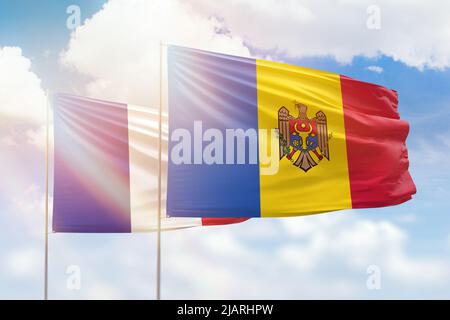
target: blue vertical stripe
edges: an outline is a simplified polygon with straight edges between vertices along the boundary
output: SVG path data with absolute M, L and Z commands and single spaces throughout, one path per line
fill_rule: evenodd
M 126 105 L 67 95 L 58 95 L 55 100 L 54 117 L 54 187 L 53 210 L 53 232 L 98 233 L 126 233 L 131 232 L 129 172 L 128 124 L 127 109 Z
M 167 206 L 168 215 L 176 217 L 260 217 L 260 193 L 258 156 L 256 151 L 256 163 L 249 164 L 249 140 L 246 144 L 246 164 L 237 164 L 237 149 L 234 153 L 234 164 L 206 164 L 194 156 L 194 148 L 204 148 L 210 143 L 194 140 L 194 122 L 201 121 L 203 132 L 211 128 L 217 129 L 222 133 L 224 146 L 225 146 L 226 129 L 253 129 L 257 134 L 258 120 L 256 78 L 256 60 L 206 52 L 178 47 L 170 46 L 168 50 L 169 117 L 169 138 L 179 129 L 186 129 L 191 135 L 191 164 L 174 164 L 171 153 L 178 143 L 169 139 L 168 191 Z M 227 160 L 225 147 L 223 147 L 223 161 Z M 256 137 L 256 149 L 259 144 Z

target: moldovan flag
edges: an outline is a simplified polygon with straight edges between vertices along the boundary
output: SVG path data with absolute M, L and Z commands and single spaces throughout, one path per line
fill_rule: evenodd
M 54 100 L 54 182 L 53 205 L 53 231 L 58 232 L 89 233 L 123 233 L 155 230 L 157 225 L 158 145 L 159 134 L 158 129 L 159 114 L 155 109 L 103 101 L 63 94 L 58 94 Z M 206 225 L 225 224 L 243 221 L 246 219 L 167 218 L 163 209 L 162 230 L 174 229 Z M 163 130 L 163 160 L 163 174 L 167 169 L 167 124 Z M 166 178 L 163 179 L 164 192 Z
M 279 217 L 304 215 L 353 208 L 367 208 L 397 205 L 411 199 L 416 189 L 408 171 L 409 163 L 405 142 L 409 129 L 408 123 L 401 120 L 397 109 L 398 99 L 396 91 L 377 85 L 359 81 L 333 73 L 273 62 L 226 55 L 174 46 L 168 46 L 169 130 L 169 155 L 167 209 L 168 215 L 174 217 Z

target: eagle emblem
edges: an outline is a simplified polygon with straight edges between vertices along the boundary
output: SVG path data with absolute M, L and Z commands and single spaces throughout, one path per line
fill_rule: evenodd
M 325 158 L 330 161 L 329 148 L 329 141 L 332 136 L 328 134 L 327 123 L 327 119 L 325 113 L 321 111 L 317 111 L 315 118 L 308 118 L 307 111 L 307 106 L 301 103 L 294 102 L 298 110 L 298 118 L 290 115 L 289 110 L 284 106 L 279 109 L 278 114 L 278 128 L 279 138 L 280 160 L 285 157 L 292 162 L 296 166 L 306 172 Z

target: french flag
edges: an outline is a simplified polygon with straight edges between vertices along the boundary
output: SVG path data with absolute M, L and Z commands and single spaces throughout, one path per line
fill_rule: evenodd
M 159 114 L 157 109 L 104 101 L 65 94 L 59 94 L 54 97 L 54 179 L 53 204 L 53 231 L 64 233 L 123 233 L 153 231 L 157 228 L 158 179 L 158 168 Z M 167 170 L 167 149 L 168 141 L 167 114 L 163 114 L 162 150 L 162 204 L 161 229 L 167 230 L 209 225 L 219 225 L 241 222 L 247 219 L 168 218 L 165 213 Z

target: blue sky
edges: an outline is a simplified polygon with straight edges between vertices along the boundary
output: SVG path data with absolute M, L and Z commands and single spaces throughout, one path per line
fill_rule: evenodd
M 418 11 L 427 14 L 435 10 L 427 2 L 404 9 L 379 1 L 388 29 L 362 31 L 325 17 L 321 24 L 318 4 L 306 3 L 294 8 L 306 23 L 290 17 L 280 22 L 276 12 L 254 9 L 254 19 L 281 23 L 279 34 L 271 29 L 259 39 L 250 26 L 239 20 L 239 6 L 247 1 L 236 1 L 236 6 L 209 5 L 207 1 L 195 0 L 189 5 L 179 5 L 175 0 L 161 6 L 138 0 L 131 2 L 117 0 L 102 10 L 103 1 L 16 1 L 0 0 L 0 48 L 20 47 L 20 57 L 31 62 L 26 78 L 32 73 L 39 79 L 38 90 L 66 91 L 113 100 L 146 104 L 154 102 L 155 88 L 145 91 L 158 76 L 152 73 L 157 68 L 134 52 L 146 52 L 151 60 L 159 29 L 167 41 L 205 49 L 243 55 L 253 53 L 294 64 L 331 71 L 398 90 L 401 117 L 410 122 L 411 130 L 407 142 L 411 165 L 410 170 L 418 190 L 413 200 L 396 207 L 343 212 L 295 219 L 252 221 L 234 226 L 172 232 L 163 235 L 163 297 L 172 298 L 450 298 L 450 222 L 448 199 L 450 195 L 450 130 L 447 124 L 450 119 L 450 71 L 447 61 L 450 51 L 443 45 L 445 38 L 431 37 L 430 43 L 421 41 L 420 32 L 410 35 L 408 21 L 390 30 L 390 15 Z M 2 138 L 18 142 L 0 145 L 2 174 L 11 185 L 0 189 L 0 298 L 42 298 L 42 195 L 44 183 L 42 146 L 24 141 L 31 131 L 39 135 L 41 121 L 2 110 Z M 59 235 L 50 235 L 50 298 L 152 298 L 154 293 L 154 235 Z M 80 5 L 83 23 L 75 36 L 66 27 L 66 8 L 73 4 Z M 367 265 L 380 265 L 383 282 L 382 290 L 366 289 Z M 68 265 L 80 265 L 82 272 L 82 290 L 69 291 L 66 287 Z M 298 24 L 299 29 L 323 40 L 308 49 L 294 43 L 299 36 L 293 28 Z M 337 12 L 348 12 L 350 21 L 359 19 L 355 12 L 361 9 L 361 20 L 366 18 L 365 5 L 332 4 Z M 333 29 L 341 28 L 347 32 L 346 37 L 333 43 Z M 446 20 L 438 18 L 429 28 L 450 28 Z M 403 45 L 398 47 L 385 40 L 391 35 Z M 140 70 L 148 72 L 149 83 L 142 79 Z M 370 71 L 368 66 L 382 67 L 381 73 Z M 216 36 L 218 25 L 228 32 Z M 27 86 L 16 97 L 27 96 Z M 352 233 L 361 244 L 352 244 Z M 269 9 L 273 3 L 269 0 L 264 2 Z M 288 6 L 278 10 L 294 10 Z M 373 36 L 372 44 L 365 40 Z M 322 240 L 331 242 L 322 246 Z
M 59 70 L 57 62 L 57 56 L 61 50 L 67 43 L 70 38 L 71 31 L 65 27 L 68 16 L 65 12 L 70 5 L 77 5 L 83 8 L 81 14 L 81 20 L 90 18 L 96 12 L 100 9 L 105 1 L 92 0 L 78 1 L 44 1 L 38 2 L 30 0 L 16 1 L 5 0 L 0 2 L 0 16 L 2 27 L 0 31 L 0 38 L 3 46 L 17 46 L 22 48 L 24 55 L 35 61 L 32 68 L 36 73 L 51 73 L 53 77 L 41 77 L 44 87 L 53 88 L 63 85 L 69 85 L 70 81 L 64 76 L 59 76 Z M 47 51 L 49 56 L 45 57 Z

